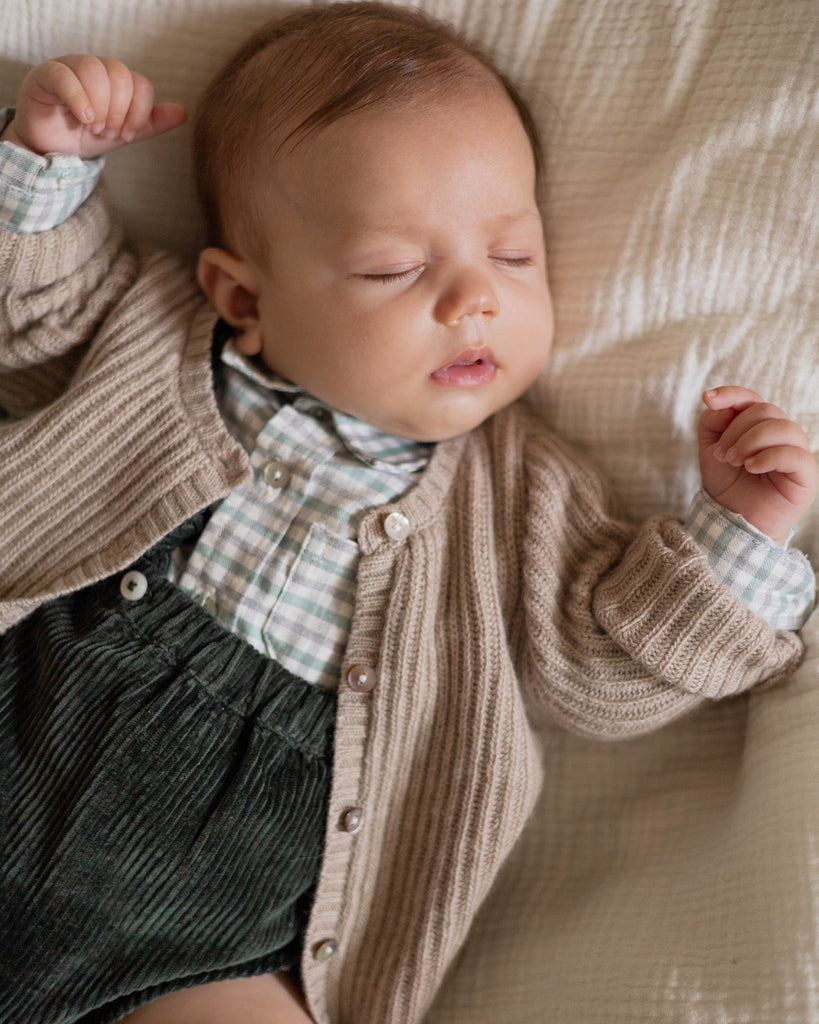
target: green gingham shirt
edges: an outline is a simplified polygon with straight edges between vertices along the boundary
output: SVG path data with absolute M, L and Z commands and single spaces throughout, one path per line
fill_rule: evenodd
M 430 446 L 385 435 L 369 425 L 333 409 L 246 358 L 228 342 L 222 354 L 225 387 L 219 403 L 228 428 L 248 452 L 254 478 L 219 502 L 193 550 L 177 551 L 170 577 L 211 611 L 224 626 L 308 681 L 334 688 L 337 683 L 354 605 L 358 556 L 357 531 L 360 514 L 371 506 L 393 501 L 409 487 L 428 460 Z M 715 573 L 746 605 L 776 628 L 797 629 L 804 623 L 813 605 L 815 578 L 803 553 L 777 544 L 701 492 L 693 500 L 685 526 L 702 547 Z M 36 156 L 5 142 L 0 145 L 0 229 L 29 233 L 52 229 L 73 213 L 93 190 L 104 161 L 56 155 Z
M 221 355 L 225 386 L 219 404 L 228 429 L 248 453 L 254 477 L 218 503 L 192 552 L 177 552 L 175 581 L 204 605 L 224 625 L 304 679 L 330 687 L 336 686 L 353 612 L 358 554 L 357 534 L 360 514 L 371 507 L 396 500 L 414 481 L 415 476 L 427 463 L 431 446 L 390 436 L 330 407 L 244 357 L 228 342 Z

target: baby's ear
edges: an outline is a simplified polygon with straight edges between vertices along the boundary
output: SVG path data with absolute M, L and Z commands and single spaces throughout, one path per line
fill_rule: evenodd
M 259 291 L 255 274 L 247 263 L 218 248 L 208 247 L 200 255 L 197 268 L 197 280 L 212 305 L 222 319 L 239 332 L 236 343 L 240 351 L 247 355 L 254 355 L 261 351 L 262 343 L 259 319 L 258 300 Z

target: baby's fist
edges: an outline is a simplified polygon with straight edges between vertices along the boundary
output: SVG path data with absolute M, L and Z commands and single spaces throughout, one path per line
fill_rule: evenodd
M 52 152 L 93 158 L 128 143 L 149 138 L 176 127 L 186 119 L 185 108 L 173 103 L 154 105 L 154 91 L 151 82 L 119 61 L 86 54 L 72 54 L 53 59 L 36 66 L 24 78 L 18 94 L 15 117 L 3 137 L 40 154 Z
M 784 543 L 794 525 L 816 498 L 819 471 L 804 431 L 777 407 L 763 401 L 757 393 L 741 387 L 727 386 L 704 392 L 703 400 L 707 408 L 701 415 L 698 429 L 700 466 L 704 489 L 722 506 L 741 515 L 751 524 L 779 543 Z

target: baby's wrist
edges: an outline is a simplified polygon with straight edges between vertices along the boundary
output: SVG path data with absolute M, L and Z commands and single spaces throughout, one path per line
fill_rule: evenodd
M 730 508 L 703 488 L 701 492 L 725 518 L 766 540 L 786 549 L 795 532 L 795 525 L 773 527 L 769 524 L 764 524 L 755 517 L 737 509 Z
M 691 502 L 684 524 L 685 529 L 702 550 L 715 575 L 752 611 L 777 629 L 800 629 L 813 608 L 815 592 L 815 577 L 809 562 L 802 552 L 789 546 L 790 534 L 782 545 L 737 512 L 727 509 L 702 488 Z
M 722 505 L 717 499 L 713 499 L 726 515 L 743 523 L 745 527 L 779 547 L 787 548 L 795 530 L 795 525 L 774 525 L 760 521 L 759 517 L 733 510 Z
M 45 154 L 33 148 L 20 136 L 14 116 L 14 111 L 10 110 L 4 126 L 0 132 L 0 142 L 8 142 L 20 148 L 37 156 L 43 156 Z

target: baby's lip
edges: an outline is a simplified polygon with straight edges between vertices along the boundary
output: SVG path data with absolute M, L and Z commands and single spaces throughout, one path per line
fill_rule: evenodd
M 466 349 L 453 360 L 430 374 L 430 379 L 437 383 L 446 385 L 463 387 L 476 386 L 490 382 L 494 377 L 497 371 L 497 366 L 491 351 L 486 347 Z

